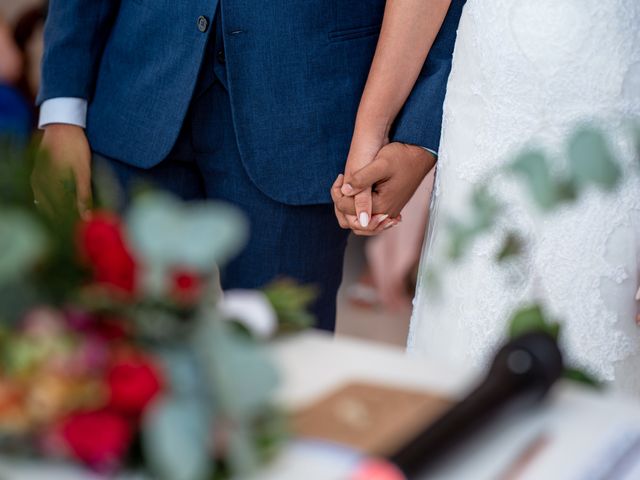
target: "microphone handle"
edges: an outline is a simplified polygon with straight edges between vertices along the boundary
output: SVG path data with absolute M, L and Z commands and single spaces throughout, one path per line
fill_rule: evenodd
M 510 404 L 523 398 L 526 393 L 539 393 L 538 389 L 531 390 L 532 385 L 523 378 L 518 379 L 508 375 L 498 375 L 494 374 L 490 375 L 469 395 L 459 403 L 450 408 L 447 412 L 414 438 L 411 442 L 394 453 L 389 459 L 394 464 L 403 472 L 408 479 L 415 479 L 421 473 L 433 462 L 441 458 L 442 454 L 462 441 L 489 421 L 499 412 L 503 410 Z

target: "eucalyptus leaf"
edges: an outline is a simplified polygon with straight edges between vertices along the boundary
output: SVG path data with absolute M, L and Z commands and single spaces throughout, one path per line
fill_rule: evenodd
M 6 142 L 0 141 L 0 203 L 4 206 L 12 205 L 28 208 L 33 208 L 33 193 L 30 182 L 31 178 L 31 174 L 35 160 L 39 153 L 38 147 L 34 144 L 25 149 L 18 147 L 10 142 Z
M 167 267 L 180 267 L 200 272 L 210 272 L 212 268 L 227 261 L 242 249 L 248 236 L 248 225 L 243 215 L 235 208 L 225 204 L 212 202 L 183 202 L 166 193 L 146 192 L 135 199 L 127 217 L 128 230 L 132 246 L 138 257 L 144 259 L 148 264 L 161 265 Z
M 42 293 L 36 287 L 28 278 L 0 283 L 0 304 L 2 308 L 0 310 L 0 324 L 16 326 L 34 305 L 40 305 L 44 300 Z
M 494 197 L 489 192 L 487 188 L 483 186 L 475 189 L 472 197 L 473 213 L 473 217 L 471 230 L 477 234 L 488 230 L 493 226 L 496 218 L 501 209 L 500 205 Z
M 467 247 L 472 241 L 475 235 L 473 229 L 467 227 L 460 222 L 454 219 L 450 219 L 446 225 L 449 240 L 448 253 L 448 258 L 454 261 L 460 259 L 463 255 Z
M 22 276 L 42 258 L 47 248 L 47 238 L 44 230 L 32 214 L 12 208 L 11 210 L 0 210 L 0 257 L 0 284 L 17 279 Z
M 216 402 L 220 416 L 230 420 L 233 428 L 229 433 L 229 452 L 234 472 L 242 476 L 258 467 L 259 454 L 251 436 L 251 423 L 267 410 L 274 390 L 278 382 L 278 375 L 263 347 L 250 337 L 234 329 L 232 325 L 215 317 L 209 312 L 200 319 L 200 328 L 195 337 L 195 347 L 207 376 L 209 392 Z
M 549 334 L 557 339 L 559 332 L 559 323 L 551 322 L 545 317 L 542 307 L 539 305 L 532 305 L 520 309 L 515 312 L 510 322 L 509 333 L 512 338 L 531 332 L 537 331 L 541 331 Z
M 169 380 L 171 391 L 181 396 L 189 397 L 194 396 L 202 396 L 204 388 L 202 382 L 200 366 L 198 365 L 196 356 L 193 351 L 187 348 L 178 347 L 174 348 L 168 348 L 156 349 L 156 353 L 162 360 L 164 367 L 165 373 Z
M 258 450 L 253 438 L 249 422 L 244 420 L 236 423 L 235 427 L 229 438 L 229 450 L 230 460 L 233 468 L 234 478 L 245 478 L 257 470 L 260 462 L 260 458 Z
M 472 197 L 470 218 L 466 221 L 462 221 L 457 219 L 450 218 L 446 226 L 449 240 L 448 253 L 449 258 L 454 261 L 459 259 L 463 256 L 465 252 L 478 236 L 493 227 L 497 216 L 501 209 L 501 205 L 489 192 L 485 185 L 474 190 Z
M 549 210 L 555 207 L 560 201 L 560 197 L 558 187 L 551 174 L 546 157 L 541 151 L 530 151 L 521 154 L 509 165 L 509 169 L 520 176 L 524 179 L 534 201 L 542 210 Z
M 272 394 L 279 381 L 277 372 L 263 346 L 235 329 L 228 323 L 212 317 L 202 320 L 202 325 L 196 335 L 196 346 L 198 354 L 206 362 L 203 367 L 208 374 L 211 392 L 226 415 L 235 420 L 249 419 L 257 415 L 267 407 Z
M 569 159 L 574 182 L 579 186 L 594 184 L 606 190 L 611 190 L 616 186 L 621 177 L 621 170 L 603 134 L 595 129 L 586 127 L 577 131 L 571 138 L 569 144 Z
M 498 262 L 502 262 L 515 256 L 519 255 L 523 252 L 524 248 L 524 243 L 520 236 L 514 232 L 510 232 L 504 240 L 497 257 Z
M 279 332 L 289 332 L 296 331 L 308 328 L 315 324 L 315 317 L 309 312 L 309 308 L 318 297 L 318 289 L 312 286 L 301 286 L 292 281 L 282 280 L 273 283 L 264 288 L 264 293 L 276 313 L 279 325 Z
M 599 389 L 603 388 L 600 382 L 587 372 L 583 370 L 575 368 L 566 368 L 563 373 L 563 377 L 567 379 L 593 388 Z
M 171 396 L 160 399 L 153 405 L 145 416 L 142 427 L 142 434 L 144 453 L 155 475 L 164 480 L 207 480 L 213 473 L 213 462 L 209 455 L 210 437 L 212 430 L 212 418 L 208 411 L 196 397 L 180 396 Z

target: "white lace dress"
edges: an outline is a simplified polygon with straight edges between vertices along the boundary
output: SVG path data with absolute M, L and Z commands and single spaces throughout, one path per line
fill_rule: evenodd
M 498 343 L 505 338 L 509 315 L 519 306 L 531 300 L 542 300 L 550 313 L 564 324 L 562 338 L 569 362 L 585 367 L 602 380 L 613 382 L 615 387 L 640 396 L 640 328 L 636 323 L 640 260 L 640 183 L 633 164 L 633 145 L 625 129 L 625 119 L 640 115 L 640 0 L 469 0 L 462 15 L 445 105 L 444 128 L 431 219 L 409 338 L 409 350 L 465 368 L 483 367 Z M 462 216 L 470 191 L 484 176 L 529 144 L 543 147 L 559 166 L 563 161 L 566 137 L 579 124 L 593 121 L 610 133 L 615 152 L 624 165 L 626 181 L 615 194 L 608 195 L 593 189 L 577 204 L 545 216 L 538 215 L 522 197 L 520 187 L 506 180 L 497 182 L 496 193 L 510 201 L 508 219 L 531 240 L 527 261 L 507 268 L 496 266 L 494 261 L 499 235 L 489 235 L 474 245 L 461 263 L 443 272 L 439 295 L 422 278 L 429 267 L 439 264 L 447 240 L 444 225 L 450 214 Z

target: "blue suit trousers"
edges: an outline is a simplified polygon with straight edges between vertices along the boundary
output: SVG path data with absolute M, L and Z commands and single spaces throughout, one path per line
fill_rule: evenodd
M 229 95 L 220 78 L 203 76 L 209 81 L 202 82 L 194 98 L 177 142 L 169 156 L 161 163 L 149 169 L 143 169 L 95 154 L 94 161 L 106 162 L 127 192 L 139 181 L 166 189 L 187 200 L 208 199 L 225 201 L 239 207 L 249 219 L 251 227 L 250 241 L 244 251 L 221 271 L 223 289 L 258 288 L 278 278 L 284 277 L 317 287 L 320 295 L 313 308 L 318 328 L 331 331 L 335 329 L 336 296 L 342 277 L 343 257 L 349 233 L 340 228 L 334 216 L 333 206 L 329 204 L 294 206 L 277 202 L 261 191 L 249 177 L 240 157 L 231 112 Z M 282 181 L 282 188 L 287 188 L 289 181 L 285 177 Z M 267 160 L 278 163 L 278 157 Z M 208 68 L 211 64 L 206 61 L 203 68 Z

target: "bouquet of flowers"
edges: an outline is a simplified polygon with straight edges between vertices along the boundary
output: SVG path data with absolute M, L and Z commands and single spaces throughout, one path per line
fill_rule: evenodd
M 221 292 L 216 268 L 232 258 L 244 244 L 248 230 L 243 216 L 230 206 L 206 202 L 186 204 L 164 193 L 148 191 L 139 195 L 124 215 L 118 215 L 104 203 L 87 219 L 80 220 L 73 207 L 72 189 L 55 184 L 40 206 L 46 216 L 37 210 L 29 186 L 30 164 L 46 160 L 33 150 L 26 152 L 5 151 L 0 157 L 0 426 L 0 455 L 13 458 L 69 460 L 108 475 L 125 468 L 151 473 L 158 478 L 185 480 L 244 475 L 272 455 L 285 431 L 281 414 L 272 406 L 271 395 L 279 377 L 264 350 L 264 341 L 281 331 L 304 328 L 312 322 L 305 309 L 314 297 L 314 291 L 285 281 L 258 291 Z

